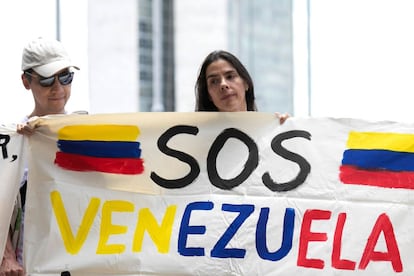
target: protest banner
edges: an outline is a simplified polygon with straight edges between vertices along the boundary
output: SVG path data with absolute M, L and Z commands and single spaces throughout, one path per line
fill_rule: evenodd
M 26 203 L 24 253 L 26 270 L 32 275 L 57 275 L 66 270 L 73 275 L 300 275 L 412 275 L 414 270 L 412 259 L 414 246 L 413 195 L 414 182 L 412 157 L 414 125 L 391 122 L 370 122 L 352 119 L 314 118 L 290 118 L 281 126 L 273 114 L 253 112 L 235 113 L 144 113 L 54 116 L 39 119 L 37 132 L 29 139 L 30 148 L 28 197 Z
M 18 242 L 20 224 L 20 219 L 18 218 L 21 214 L 21 209 L 15 204 L 20 185 L 19 185 L 23 177 L 24 169 L 24 140 L 23 136 L 17 134 L 15 130 L 16 126 L 6 125 L 0 125 L 0 238 L 0 259 L 3 259 L 3 254 L 6 244 L 8 234 L 10 233 L 10 237 L 14 245 Z

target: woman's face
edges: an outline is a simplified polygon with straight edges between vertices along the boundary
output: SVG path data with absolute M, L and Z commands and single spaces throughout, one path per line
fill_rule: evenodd
M 235 68 L 228 62 L 222 59 L 213 62 L 207 67 L 206 72 L 207 87 L 210 99 L 218 109 L 219 111 L 226 112 L 247 111 L 247 107 L 245 95 L 249 87 L 244 79 L 242 79 Z

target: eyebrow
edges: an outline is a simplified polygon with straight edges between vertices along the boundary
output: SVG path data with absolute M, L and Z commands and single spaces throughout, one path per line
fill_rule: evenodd
M 224 75 L 226 75 L 230 73 L 236 73 L 238 74 L 237 70 L 233 69 L 231 69 L 229 70 L 224 72 Z M 211 74 L 207 76 L 206 75 L 206 79 L 212 78 L 214 77 L 216 77 L 221 74 L 212 73 L 214 74 Z

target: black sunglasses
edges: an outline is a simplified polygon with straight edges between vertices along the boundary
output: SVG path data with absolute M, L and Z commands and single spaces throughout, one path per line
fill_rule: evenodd
M 25 74 L 30 76 L 31 77 L 35 77 L 38 79 L 39 83 L 42 87 L 49 87 L 53 85 L 55 81 L 56 77 L 57 77 L 61 85 L 68 85 L 72 83 L 74 75 L 74 72 L 70 72 L 66 71 L 46 78 L 39 75 L 35 75 L 29 72 L 25 72 Z

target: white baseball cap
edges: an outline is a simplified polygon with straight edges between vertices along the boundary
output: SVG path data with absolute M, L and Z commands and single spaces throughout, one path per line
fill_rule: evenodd
M 30 42 L 29 42 L 23 50 L 22 59 L 22 70 L 25 71 L 29 69 L 33 69 L 38 75 L 45 77 L 49 77 L 53 75 L 59 71 L 66 68 L 72 67 L 79 70 L 79 67 L 73 64 L 68 54 L 64 48 L 61 42 L 54 40 L 50 40 L 40 37 Z

